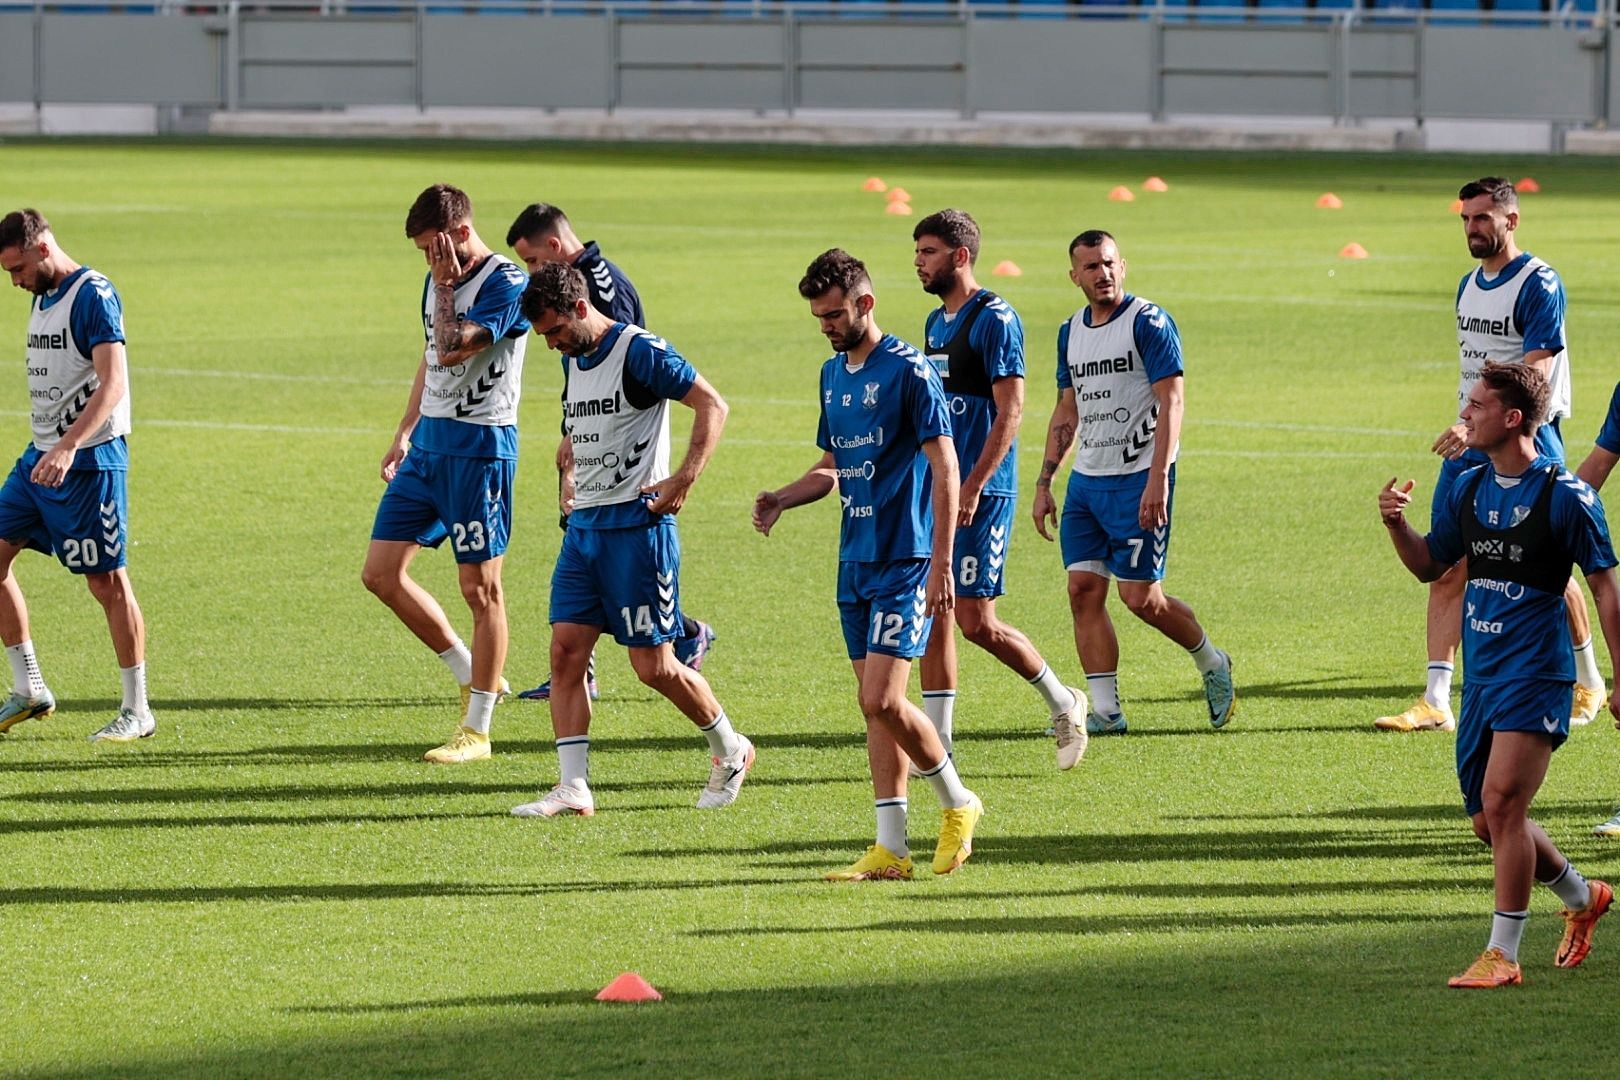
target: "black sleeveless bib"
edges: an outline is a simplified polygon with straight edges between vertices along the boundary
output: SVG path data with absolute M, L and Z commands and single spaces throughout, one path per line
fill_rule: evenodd
M 983 398 L 993 398 L 992 383 L 982 358 L 970 343 L 973 327 L 988 303 L 999 298 L 994 294 L 983 290 L 962 308 L 957 317 L 960 322 L 953 337 L 942 350 L 930 350 L 929 357 L 940 371 L 944 388 L 948 393 Z
M 1559 466 L 1554 465 L 1545 470 L 1548 480 L 1527 516 L 1517 524 L 1505 529 L 1492 529 L 1480 523 L 1474 501 L 1487 469 L 1481 468 L 1464 494 L 1460 523 L 1470 580 L 1485 578 L 1518 583 L 1552 595 L 1562 595 L 1571 574 L 1573 556 L 1551 526 L 1550 506 Z

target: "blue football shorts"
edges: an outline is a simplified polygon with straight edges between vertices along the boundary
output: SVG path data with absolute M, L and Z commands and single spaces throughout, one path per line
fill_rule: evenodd
M 1441 464 L 1432 499 L 1430 531 L 1435 531 L 1439 526 L 1439 516 L 1449 500 L 1449 493 L 1462 473 L 1474 467 L 1488 463 L 1489 459 L 1484 453 L 1473 449 L 1467 449 L 1458 459 L 1443 459 Z M 1537 427 L 1535 440 L 1536 452 L 1561 463 L 1566 459 L 1558 418 Z
M 1017 499 L 1010 496 L 986 496 L 981 498 L 971 524 L 956 531 L 954 545 L 953 564 L 956 594 L 961 597 L 994 598 L 1004 593 L 1004 573 Z
M 34 483 L 29 477 L 38 455 L 26 454 L 16 464 L 0 489 L 0 539 L 49 554 L 53 552 L 61 563 L 74 574 L 108 573 L 126 565 L 127 515 L 127 473 L 120 469 L 70 469 L 60 487 L 52 488 Z
M 1483 810 L 1482 791 L 1494 731 L 1528 731 L 1547 736 L 1555 750 L 1568 738 L 1574 683 L 1540 679 L 1529 679 L 1509 683 L 1482 685 L 1472 680 L 1465 680 L 1461 714 L 1456 735 L 1456 758 L 1458 778 L 1467 813 L 1474 816 Z
M 378 506 L 372 534 L 372 540 L 412 542 L 435 548 L 450 538 L 456 563 L 476 564 L 502 556 L 509 542 L 516 461 L 509 459 L 458 457 L 413 448 L 399 465 Z
M 933 619 L 926 613 L 926 585 L 931 561 L 927 558 L 874 563 L 840 562 L 837 583 L 837 599 L 848 656 L 853 660 L 860 660 L 871 652 L 906 659 L 915 659 L 925 652 Z
M 1143 529 L 1138 524 L 1141 499 L 1147 483 L 1148 469 L 1122 477 L 1088 477 L 1071 471 L 1060 520 L 1060 545 L 1064 564 L 1070 571 L 1084 571 L 1128 581 L 1159 581 L 1164 577 L 1173 513 L 1176 469 L 1172 464 L 1168 479 L 1166 524 L 1158 529 Z
M 601 627 L 626 647 L 650 648 L 681 638 L 683 622 L 679 588 L 680 546 L 675 521 L 666 518 L 654 524 L 627 528 L 593 529 L 572 525 L 566 529 L 551 582 L 549 621 Z

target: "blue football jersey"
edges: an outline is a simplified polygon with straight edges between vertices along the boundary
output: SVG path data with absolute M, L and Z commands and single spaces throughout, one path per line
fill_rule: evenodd
M 972 323 L 968 344 L 983 364 L 985 376 L 990 383 L 1006 377 L 1025 377 L 1023 326 L 1015 310 L 1000 297 L 989 299 Z M 951 414 L 952 434 L 959 460 L 960 475 L 964 479 L 976 467 L 997 414 L 993 397 L 946 392 Z M 928 315 L 925 331 L 930 356 L 947 347 L 959 333 L 967 306 L 950 318 L 941 306 Z M 986 495 L 1016 496 L 1016 480 L 1017 434 L 1014 441 L 982 492 Z M 974 299 L 986 293 L 982 288 Z
M 1453 564 L 1469 554 L 1464 513 L 1492 533 L 1506 533 L 1531 519 L 1544 493 L 1547 497 L 1548 527 L 1558 549 L 1543 551 L 1541 566 L 1526 561 L 1523 569 L 1558 581 L 1572 563 L 1588 574 L 1617 565 L 1603 507 L 1595 491 L 1548 456 L 1538 456 L 1530 469 L 1518 477 L 1501 477 L 1489 463 L 1463 474 L 1450 490 L 1445 508 L 1426 540 L 1433 558 Z M 1573 681 L 1575 675 L 1562 588 L 1538 588 L 1522 581 L 1471 575 L 1464 594 L 1463 643 L 1468 682 L 1486 685 L 1533 679 Z M 1473 554 L 1513 564 L 1537 558 L 1487 534 L 1479 543 L 1497 546 Z
M 1620 384 L 1616 384 L 1603 424 L 1595 441 L 1597 446 L 1611 453 L 1620 455 Z
M 920 447 L 927 440 L 952 434 L 949 407 L 937 372 L 920 351 L 891 335 L 885 335 L 858 370 L 848 370 L 845 353 L 829 359 L 821 370 L 821 412 L 816 444 L 833 455 L 843 510 L 839 556 L 841 562 L 882 562 L 929 557 L 932 553 L 933 519 L 927 459 Z

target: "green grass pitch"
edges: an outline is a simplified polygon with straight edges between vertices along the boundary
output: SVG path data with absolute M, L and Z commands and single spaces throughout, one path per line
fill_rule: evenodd
M 0 1074 L 18 1077 L 1004 1075 L 1611 1075 L 1620 1044 L 1609 1013 L 1620 992 L 1620 924 L 1606 928 L 1583 969 L 1556 972 L 1557 902 L 1538 889 L 1524 948 L 1526 986 L 1493 996 L 1450 993 L 1443 983 L 1482 947 L 1491 907 L 1489 861 L 1460 816 L 1448 736 L 1380 737 L 1369 724 L 1419 688 L 1424 592 L 1395 563 L 1373 500 L 1390 475 L 1433 486 L 1431 439 L 1450 418 L 1457 364 L 1450 305 L 1469 258 L 1449 203 L 1461 182 L 1487 172 L 1536 176 L 1519 237 L 1565 276 L 1575 384 L 1571 461 L 1589 448 L 1620 367 L 1620 245 L 1611 162 L 1541 159 L 392 145 L 22 142 L 4 145 L 0 208 L 39 206 L 72 254 L 112 276 L 126 300 L 134 407 L 131 572 L 148 620 L 157 738 L 125 748 L 86 744 L 117 703 L 116 673 L 99 608 L 54 561 L 19 560 L 41 661 L 63 708 L 0 742 Z M 859 187 L 873 173 L 910 190 L 917 213 L 960 205 L 986 230 L 980 272 L 1023 313 L 1032 360 L 1021 460 L 1026 509 L 1052 399 L 1054 329 L 1082 300 L 1066 279 L 1066 242 L 1087 226 L 1117 233 L 1135 290 L 1171 310 L 1187 344 L 1189 402 L 1168 582 L 1235 658 L 1242 707 L 1226 732 L 1210 733 L 1191 663 L 1116 605 L 1130 736 L 1096 741 L 1080 769 L 1057 774 L 1037 698 L 985 655 L 964 645 L 957 759 L 989 808 L 972 861 L 950 878 L 840 888 L 817 879 L 871 842 L 872 813 L 859 718 L 833 606 L 836 502 L 796 511 L 766 541 L 747 525 L 752 494 L 795 477 L 814 459 L 815 373 L 827 350 L 794 284 L 813 255 L 840 244 L 869 262 L 884 328 L 915 339 L 930 304 L 912 276 L 910 226 Z M 454 729 L 456 693 L 446 672 L 358 583 L 385 451 L 419 354 L 422 261 L 401 230 L 414 194 L 438 179 L 466 187 L 489 242 L 532 199 L 558 202 L 639 284 L 653 325 L 696 363 L 733 406 L 720 451 L 682 514 L 685 605 L 722 635 L 704 671 L 761 757 L 738 805 L 718 814 L 691 810 L 708 762 L 691 726 L 635 682 L 621 650 L 604 646 L 593 758 L 599 816 L 539 823 L 507 814 L 556 778 L 546 709 L 514 700 L 496 710 L 492 761 L 437 769 L 418 759 Z M 526 374 L 516 528 L 506 568 L 513 684 L 532 685 L 545 671 L 559 368 L 534 340 Z M 1589 876 L 1620 875 L 1620 847 L 1589 835 L 1620 798 L 1619 735 L 1602 719 L 1558 752 L 1536 813 Z M 1078 679 L 1057 552 L 1038 538 L 1022 509 L 1002 609 L 1070 679 Z M 0 414 L 11 455 L 27 441 L 23 293 L 0 297 Z M 659 1006 L 596 1005 L 593 992 L 630 968 L 665 991 Z M 468 634 L 447 553 L 417 566 Z M 930 849 L 938 812 L 925 790 L 913 799 L 912 842 Z M 1171 190 L 1121 205 L 1105 193 L 1153 174 Z M 1003 258 L 1025 275 L 990 279 Z M 1338 259 L 1351 240 L 1372 257 Z

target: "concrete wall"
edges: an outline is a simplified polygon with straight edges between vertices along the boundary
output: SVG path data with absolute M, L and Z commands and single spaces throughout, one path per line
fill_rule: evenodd
M 969 116 L 985 111 L 1334 118 L 1490 118 L 1586 124 L 1620 118 L 1620 80 L 1608 76 L 1613 27 L 1439 25 L 1415 20 L 1190 23 L 1156 19 L 997 19 L 950 16 L 858 19 L 782 13 L 764 18 L 514 14 L 502 17 L 405 11 L 325 16 L 304 13 L 191 15 L 54 14 L 0 9 L 0 102 L 139 103 L 242 109 L 371 106 L 475 106 L 559 109 L 944 110 Z

